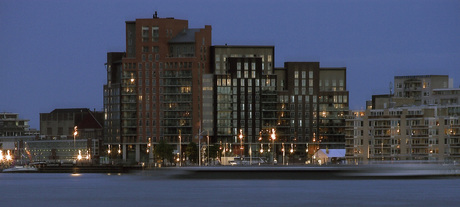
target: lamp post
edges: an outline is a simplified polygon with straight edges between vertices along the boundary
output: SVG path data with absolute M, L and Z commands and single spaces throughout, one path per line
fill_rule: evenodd
M 272 144 L 274 148 L 272 153 L 273 159 L 273 164 L 275 164 L 276 151 L 276 147 L 274 143 L 274 142 L 276 138 L 275 130 L 276 129 L 272 128 L 272 135 L 271 133 Z
M 198 135 L 199 146 L 198 149 L 199 154 L 198 152 L 199 156 L 199 166 L 201 166 L 201 140 L 202 132 L 200 127 Z M 207 131 L 208 133 L 208 138 L 209 136 L 209 131 Z
M 181 155 L 182 155 L 181 144 L 181 130 L 179 130 L 179 137 L 178 135 L 179 141 L 179 166 L 181 167 L 182 160 Z
M 244 130 L 240 129 L 240 133 L 239 137 L 240 141 L 240 155 L 241 153 L 240 158 L 241 164 L 243 164 L 243 152 L 244 148 L 243 143 L 243 131 Z
M 207 166 L 209 166 L 209 155 L 210 154 L 209 147 L 209 131 L 207 131 Z
M 76 149 L 76 137 L 78 133 L 77 130 L 77 126 L 74 126 L 74 134 L 73 132 L 74 140 L 74 152 Z
M 285 165 L 285 150 L 284 143 L 282 143 L 282 147 L 283 159 L 283 165 Z
M 148 157 L 149 155 L 148 160 L 149 160 L 148 162 L 150 168 L 153 162 L 153 149 L 152 140 L 149 136 L 148 141 L 147 147 Z

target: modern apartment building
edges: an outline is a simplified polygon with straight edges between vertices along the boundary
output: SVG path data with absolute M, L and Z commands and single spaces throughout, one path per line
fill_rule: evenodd
M 419 75 L 415 76 L 394 76 L 394 85 L 391 85 L 389 89 L 389 94 L 372 95 L 372 101 L 367 104 L 367 108 L 380 109 L 408 106 L 430 105 L 439 104 L 440 98 L 446 96 L 440 96 L 440 94 L 454 94 L 457 92 L 436 92 L 434 91 L 451 90 L 453 85 L 453 80 L 446 75 Z M 452 100 L 446 100 L 443 98 L 444 102 L 454 101 Z M 437 96 L 433 95 L 437 94 Z
M 220 145 L 223 152 L 231 152 L 235 155 L 250 156 L 264 156 L 271 151 L 271 159 L 278 159 L 289 150 L 291 159 L 303 162 L 309 159 L 320 148 L 344 148 L 344 117 L 348 110 L 348 92 L 346 88 L 346 68 L 320 68 L 319 62 L 286 62 L 283 68 L 275 68 L 274 46 L 233 46 L 225 45 L 211 46 L 211 26 L 197 29 L 189 29 L 187 20 L 179 20 L 172 18 L 159 18 L 155 15 L 150 19 L 138 19 L 126 22 L 126 53 L 107 53 L 107 83 L 104 87 L 104 96 L 106 143 L 112 152 L 120 152 L 119 157 L 126 161 L 151 162 L 153 158 L 152 151 L 149 147 L 163 140 L 174 145 L 203 141 L 201 138 L 209 135 L 210 143 Z M 271 139 L 274 130 L 276 135 L 276 142 Z
M 345 134 L 345 130 L 344 125 L 345 121 L 345 117 L 348 113 L 348 100 L 349 94 L 346 88 L 346 68 L 321 68 L 318 62 L 285 62 L 286 79 L 284 81 L 286 88 L 284 93 L 284 100 L 279 99 L 285 103 L 281 103 L 281 109 L 288 107 L 289 111 L 287 118 L 285 112 L 280 113 L 281 118 L 285 117 L 283 134 L 285 134 L 284 140 L 293 140 L 300 144 L 297 148 L 306 150 L 309 158 L 319 149 L 332 148 L 344 148 Z M 284 83 L 280 84 L 284 87 Z
M 241 146 L 235 145 L 230 149 L 229 143 L 239 143 L 240 141 L 236 138 L 241 132 L 245 138 L 244 143 L 251 143 L 256 144 L 256 141 L 259 137 L 259 133 L 262 129 L 262 116 L 261 112 L 262 108 L 263 91 L 271 91 L 271 94 L 275 95 L 276 81 L 276 76 L 273 75 L 274 57 L 274 46 L 212 46 L 211 51 L 213 71 L 214 75 L 214 98 L 215 113 L 214 120 L 214 127 L 210 134 L 215 136 L 215 142 L 223 142 L 225 150 L 231 150 L 240 155 Z M 248 153 L 249 147 L 244 150 Z
M 0 114 L 0 153 L 4 156 L 8 155 L 6 154 L 10 152 L 14 159 L 20 158 L 20 152 L 19 154 L 20 149 L 24 148 L 24 142 L 35 140 L 38 136 L 38 131 L 34 129 L 30 129 L 29 123 L 28 125 L 29 120 L 20 118 L 18 113 L 2 112 Z
M 460 89 L 452 87 L 452 81 L 448 76 L 441 75 L 395 76 L 395 94 L 374 95 L 372 99 L 372 106 L 363 111 L 355 111 L 346 118 L 346 157 L 349 163 L 367 163 L 371 161 L 410 160 L 433 160 L 446 162 L 459 160 L 459 139 L 458 132 L 459 128 L 458 119 L 460 112 Z
M 346 158 L 349 164 L 360 163 L 366 164 L 373 161 L 417 160 L 431 160 L 447 162 L 460 160 L 460 128 L 458 115 L 460 112 L 460 105 L 455 106 L 422 106 L 406 107 L 360 111 L 356 111 L 349 115 L 346 120 L 347 129 L 346 136 Z
M 0 112 L 0 137 L 9 136 L 18 136 L 35 135 L 35 130 L 31 130 L 29 125 L 28 124 L 29 120 L 19 118 L 19 114 L 15 113 L 2 112 L 1 114 Z
M 210 82 L 203 79 L 210 71 L 211 27 L 207 25 L 203 28 L 192 29 L 188 27 L 188 21 L 171 18 L 159 18 L 156 14 L 151 18 L 126 22 L 126 53 L 108 53 L 107 71 L 108 81 L 104 88 L 104 100 L 107 128 L 106 144 L 112 149 L 121 152 L 122 160 L 137 161 L 147 161 L 153 157 L 147 153 L 147 145 L 163 140 L 172 143 L 179 143 L 179 133 L 183 143 L 195 141 L 201 128 L 203 117 L 203 84 Z
M 272 68 L 272 52 L 274 48 L 269 46 L 234 46 L 222 46 L 225 55 L 215 51 L 216 58 L 226 62 L 219 64 L 215 67 L 225 67 L 216 76 L 216 108 L 215 129 L 216 141 L 223 145 L 225 150 L 233 151 L 235 155 L 268 157 L 267 152 L 270 159 L 284 160 L 287 155 L 292 162 L 303 162 L 309 160 L 316 151 L 321 148 L 344 148 L 345 137 L 344 118 L 348 111 L 348 91 L 346 91 L 346 68 L 320 68 L 319 62 L 286 62 L 284 68 Z M 275 129 L 276 141 L 270 139 Z

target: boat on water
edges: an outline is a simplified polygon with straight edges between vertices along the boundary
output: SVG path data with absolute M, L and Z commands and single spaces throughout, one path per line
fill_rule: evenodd
M 13 166 L 13 167 L 5 169 L 3 169 L 2 173 L 25 173 L 34 172 L 38 172 L 38 169 L 32 166 Z

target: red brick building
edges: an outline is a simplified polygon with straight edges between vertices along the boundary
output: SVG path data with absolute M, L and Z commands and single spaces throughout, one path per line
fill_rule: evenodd
M 210 72 L 211 25 L 196 29 L 188 28 L 188 21 L 171 18 L 159 18 L 155 13 L 152 18 L 135 20 L 126 22 L 126 53 L 108 53 L 107 70 L 107 83 L 104 87 L 104 104 L 106 116 L 106 142 L 115 152 L 120 145 L 122 160 L 143 161 L 148 161 L 147 145 L 149 142 L 154 143 L 164 140 L 171 143 L 178 143 L 179 132 L 183 142 L 191 142 L 200 131 L 202 115 L 202 91 L 203 75 Z

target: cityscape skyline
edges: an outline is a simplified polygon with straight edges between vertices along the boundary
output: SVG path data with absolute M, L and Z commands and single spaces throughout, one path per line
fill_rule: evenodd
M 347 67 L 348 89 L 350 93 L 350 109 L 365 108 L 365 101 L 370 99 L 373 94 L 389 93 L 389 84 L 396 75 L 418 75 L 422 74 L 447 75 L 455 80 L 459 80 L 460 53 L 459 28 L 454 26 L 460 14 L 456 12 L 460 5 L 457 1 L 424 1 L 414 6 L 414 1 L 365 2 L 361 1 L 344 2 L 334 1 L 292 1 L 288 3 L 251 1 L 243 7 L 236 3 L 203 1 L 170 3 L 139 1 L 132 3 L 118 1 L 121 5 L 104 11 L 107 2 L 101 1 L 84 4 L 80 2 L 60 2 L 56 1 L 38 2 L 20 1 L 16 2 L 2 2 L 0 12 L 2 30 L 0 43 L 6 47 L 0 54 L 3 80 L 0 86 L 0 95 L 4 98 L 0 105 L 0 111 L 19 113 L 21 118 L 30 119 L 31 128 L 39 128 L 39 114 L 58 108 L 86 108 L 102 110 L 103 100 L 102 88 L 106 80 L 105 67 L 106 53 L 110 51 L 124 51 L 125 33 L 124 21 L 140 18 L 150 18 L 156 10 L 160 17 L 172 17 L 189 20 L 190 28 L 212 25 L 213 45 L 266 45 L 275 47 L 275 67 L 282 67 L 286 61 L 321 61 L 321 67 Z M 176 8 L 177 3 L 185 4 L 180 8 Z M 454 82 L 454 87 L 458 87 L 458 83 Z M 205 2 L 205 7 L 199 6 Z M 124 10 L 133 7 L 131 11 Z M 24 11 L 19 15 L 18 10 Z

